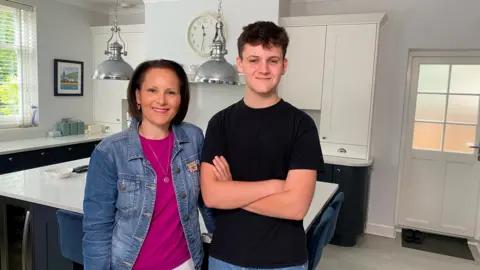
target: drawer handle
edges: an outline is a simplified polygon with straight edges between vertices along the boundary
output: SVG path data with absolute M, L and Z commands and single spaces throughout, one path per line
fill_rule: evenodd
M 345 148 L 341 148 L 337 150 L 337 152 L 342 153 L 347 153 L 346 149 Z
M 7 160 L 12 161 L 13 161 L 13 158 L 11 157 Z
M 68 151 L 71 151 L 72 149 L 73 148 L 68 148 Z
M 324 136 L 324 137 L 321 138 L 325 140 L 326 138 L 328 138 Z
M 43 157 L 45 153 L 43 152 L 41 152 L 41 154 Z

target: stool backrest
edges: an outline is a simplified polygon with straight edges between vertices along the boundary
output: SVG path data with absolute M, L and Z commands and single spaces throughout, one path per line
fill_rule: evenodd
M 314 270 L 319 263 L 323 250 L 324 246 L 328 244 L 327 240 L 329 229 L 331 225 L 334 214 L 334 208 L 328 207 L 323 213 L 318 224 L 315 228 L 311 228 L 314 230 L 312 235 L 308 242 L 309 258 L 309 269 Z
M 340 211 L 344 201 L 344 194 L 343 192 L 339 192 L 334 198 L 332 202 L 329 205 L 334 211 L 333 221 L 331 227 L 330 225 L 329 230 L 327 238 L 327 243 L 330 243 L 334 235 L 339 214 Z
M 58 223 L 59 231 L 60 247 L 62 256 L 70 260 L 79 264 L 83 265 L 83 251 L 82 247 L 83 235 L 84 235 L 82 226 L 83 220 L 83 215 L 73 212 L 65 210 L 57 210 L 56 214 Z

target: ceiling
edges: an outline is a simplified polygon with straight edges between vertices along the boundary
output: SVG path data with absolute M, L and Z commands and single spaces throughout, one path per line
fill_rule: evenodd
M 114 0 L 84 0 L 82 1 L 89 2 L 95 4 L 105 4 L 113 6 L 115 2 Z M 119 4 L 126 3 L 134 5 L 143 5 L 143 0 L 118 0 L 118 2 Z
M 62 2 L 63 2 L 82 7 L 95 11 L 105 13 L 111 13 L 115 4 L 115 0 L 56 0 Z M 143 0 L 118 0 L 119 6 L 120 4 L 119 13 L 127 12 L 126 13 L 130 12 L 134 12 L 140 9 L 144 10 L 143 9 L 143 4 L 144 6 Z

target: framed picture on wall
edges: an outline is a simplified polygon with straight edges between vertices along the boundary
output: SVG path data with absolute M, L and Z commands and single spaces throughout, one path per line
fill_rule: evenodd
M 83 92 L 84 88 L 83 86 L 84 82 L 83 80 L 84 78 L 83 74 L 84 70 L 84 63 L 79 61 L 66 60 L 58 59 L 54 59 L 54 96 L 83 96 Z

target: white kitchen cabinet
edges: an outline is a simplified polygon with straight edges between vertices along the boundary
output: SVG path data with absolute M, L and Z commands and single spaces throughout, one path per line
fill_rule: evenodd
M 321 110 L 322 85 L 322 81 L 324 65 L 326 26 L 288 26 L 285 27 L 290 39 L 290 43 L 288 48 L 286 57 L 288 60 L 287 71 L 282 78 L 278 87 L 279 96 L 299 109 L 312 110 Z
M 124 93 L 126 93 L 128 85 L 128 81 L 100 80 L 94 81 L 94 120 L 97 122 L 101 122 L 121 124 L 122 118 L 122 98 Z
M 335 15 L 292 17 L 281 18 L 280 23 L 287 31 L 291 40 L 291 51 L 286 51 L 289 64 L 285 77 L 279 87 L 279 94 L 286 100 L 301 109 L 319 111 L 319 132 L 323 155 L 362 159 L 370 159 L 372 121 L 379 33 L 381 26 L 386 22 L 386 15 L 382 13 Z
M 125 112 L 122 109 L 122 100 L 126 99 L 127 95 L 127 90 L 129 81 L 123 80 L 93 80 L 93 84 L 94 98 L 93 102 L 94 106 L 94 121 L 98 124 L 103 125 L 105 132 L 117 132 L 121 130 L 126 120 Z M 135 69 L 140 63 L 146 60 L 145 56 L 144 29 L 143 25 L 127 25 L 121 26 L 121 36 L 125 43 L 125 47 L 127 51 L 127 55 L 121 57 Z M 102 62 L 109 58 L 104 53 L 107 47 L 107 40 L 111 37 L 110 26 L 104 26 L 100 27 L 92 27 L 92 31 L 94 52 L 94 69 Z M 115 41 L 115 35 L 110 43 Z M 123 45 L 120 41 L 118 42 Z
M 325 62 L 325 68 L 323 82 L 322 110 L 320 124 L 320 135 L 322 143 L 340 144 L 336 150 L 339 154 L 349 154 L 342 150 L 349 146 L 367 146 L 371 124 L 371 113 L 373 92 L 377 26 L 373 24 L 360 24 L 358 25 L 337 25 L 328 27 L 326 43 Z M 362 158 L 366 158 L 367 153 L 364 151 Z
M 131 65 L 134 69 L 141 63 L 146 60 L 146 55 L 144 37 L 144 32 L 126 32 L 121 35 L 126 44 L 127 54 L 126 56 L 123 56 L 124 60 Z

